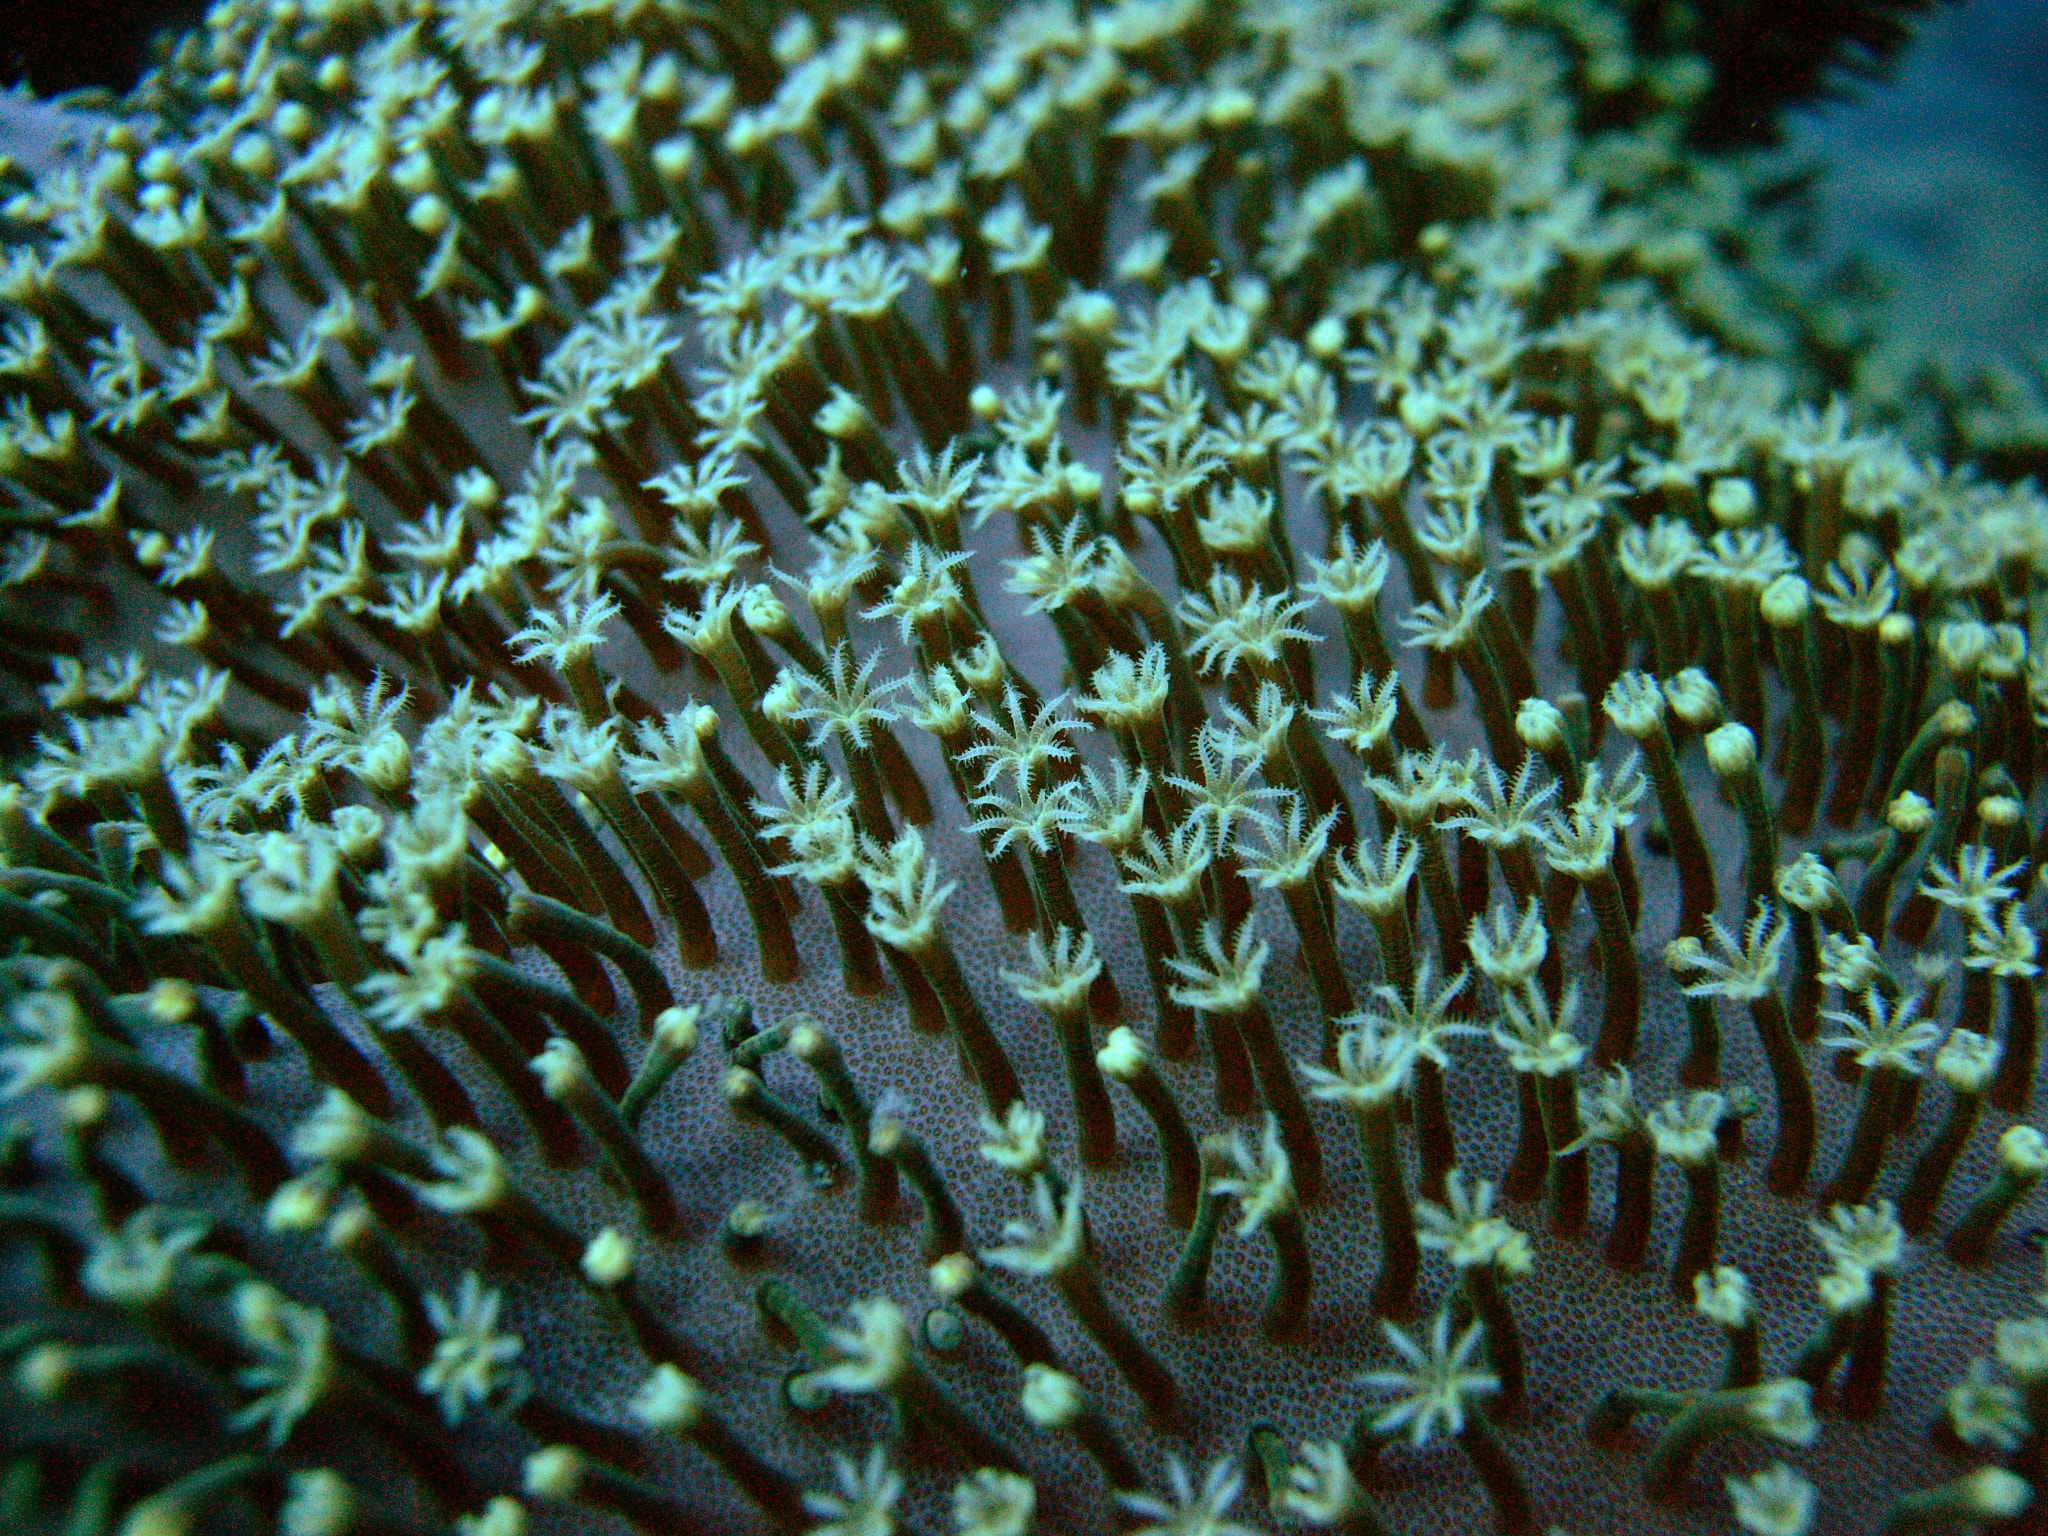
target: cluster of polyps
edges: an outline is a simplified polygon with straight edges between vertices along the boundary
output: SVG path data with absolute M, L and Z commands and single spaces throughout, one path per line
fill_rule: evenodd
M 1687 334 L 1660 219 L 1569 169 L 1582 148 L 1653 177 L 1671 101 L 1585 18 L 1514 23 L 1428 5 L 1238 15 L 1187 1 L 1020 9 L 981 36 L 916 0 L 890 20 L 644 5 L 293 3 L 227 4 L 72 168 L 9 184 L 0 481 L 11 518 L 0 669 L 40 683 L 46 730 L 0 798 L 6 1092 L 30 1106 L 9 1137 L 0 1230 L 43 1253 L 1 1346 L 35 1412 L 8 1416 L 6 1506 L 173 1531 L 228 1509 L 305 1534 L 445 1521 L 510 1534 L 531 1501 L 580 1503 L 653 1531 L 745 1518 L 854 1536 L 947 1507 L 959 1530 L 1243 1531 L 1249 1472 L 1270 1515 L 1364 1533 L 1494 1513 L 1676 1530 L 1708 1442 L 1741 1434 L 1814 1447 L 1807 1461 L 1726 1475 L 1735 1518 L 1758 1532 L 1874 1520 L 1886 1491 L 1841 1473 L 1876 1436 L 1903 1481 L 1896 1528 L 2011 1513 L 2029 1498 L 2047 1428 L 2039 1318 L 2006 1320 L 1923 1444 L 1941 1373 L 2023 1288 L 2011 1220 L 2038 1183 L 2034 888 L 2039 497 L 1943 471 Z M 1727 1351 L 1723 1377 L 1651 1388 L 1588 1375 L 1564 1340 L 1589 1314 Z M 1634 129 L 1584 140 L 1557 83 L 1572 74 Z M 120 1409 L 170 1382 L 200 1406 L 138 1434 Z M 1829 1264 L 1810 1303 L 1777 1247 L 1811 1229 Z M 1247 1268 L 1270 1271 L 1257 1329 L 1233 1330 Z M 1668 1421 L 1646 1455 L 1610 1449 L 1642 1415 Z M 1772 1127 L 1766 1180 L 1743 1162 L 1749 1120 Z M 1403 1452 L 1452 1437 L 1477 1476 Z M 1750 1014 L 1724 1046 L 1717 999 Z M 1499 1212 L 1543 1199 L 1540 1232 Z

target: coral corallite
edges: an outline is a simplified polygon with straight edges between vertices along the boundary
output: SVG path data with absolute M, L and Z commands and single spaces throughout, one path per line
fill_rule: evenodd
M 1 788 L 0 1525 L 11 1531 L 932 1533 L 1908 1531 L 2022 1519 L 2048 1459 L 2048 1302 L 2039 1297 L 2036 936 L 2045 505 L 1796 396 L 1806 365 L 1729 321 L 1749 278 L 1700 210 L 1734 173 L 1682 146 L 1705 66 L 1588 0 L 974 5 L 699 5 L 686 0 L 226 0 L 138 92 L 85 122 L 78 154 L 2 176 L 0 662 L 16 753 Z

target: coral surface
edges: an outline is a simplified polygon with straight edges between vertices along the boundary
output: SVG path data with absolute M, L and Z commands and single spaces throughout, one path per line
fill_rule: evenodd
M 11 1530 L 881 1532 L 1870 1532 L 2025 1519 L 2048 1440 L 2048 1318 L 2040 1302 L 2037 960 L 2043 502 L 1795 392 L 1806 366 L 1742 261 L 1743 176 L 1684 144 L 1709 71 L 1588 2 L 792 7 L 665 0 L 230 0 L 70 156 L 8 166 L 0 297 L 0 675 L 15 758 L 0 789 L 0 1297 L 0 1524 Z

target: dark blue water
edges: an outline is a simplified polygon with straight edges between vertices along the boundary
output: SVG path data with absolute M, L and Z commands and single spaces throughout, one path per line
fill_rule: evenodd
M 1836 253 L 1866 246 L 1900 278 L 1901 323 L 1969 349 L 2048 343 L 2048 5 L 2039 0 L 1977 0 L 1928 15 L 1894 82 L 1857 104 L 1832 104 L 1796 114 L 1793 148 L 1822 152 L 1835 168 L 1823 198 L 1824 238 Z

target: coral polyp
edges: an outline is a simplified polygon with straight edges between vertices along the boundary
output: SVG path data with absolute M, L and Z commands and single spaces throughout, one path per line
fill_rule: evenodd
M 2037 942 L 2044 504 L 1821 401 L 1738 246 L 1742 167 L 1685 146 L 1715 104 L 1683 38 L 1579 0 L 803 6 L 649 0 L 225 0 L 133 95 L 78 117 L 70 151 L 1 167 L 0 656 L 13 752 L 0 793 L 0 1296 L 0 1525 L 65 1531 L 1061 1533 L 1878 1531 L 2012 1519 L 2032 1502 L 2048 1429 L 2048 1293 L 2040 1293 Z

